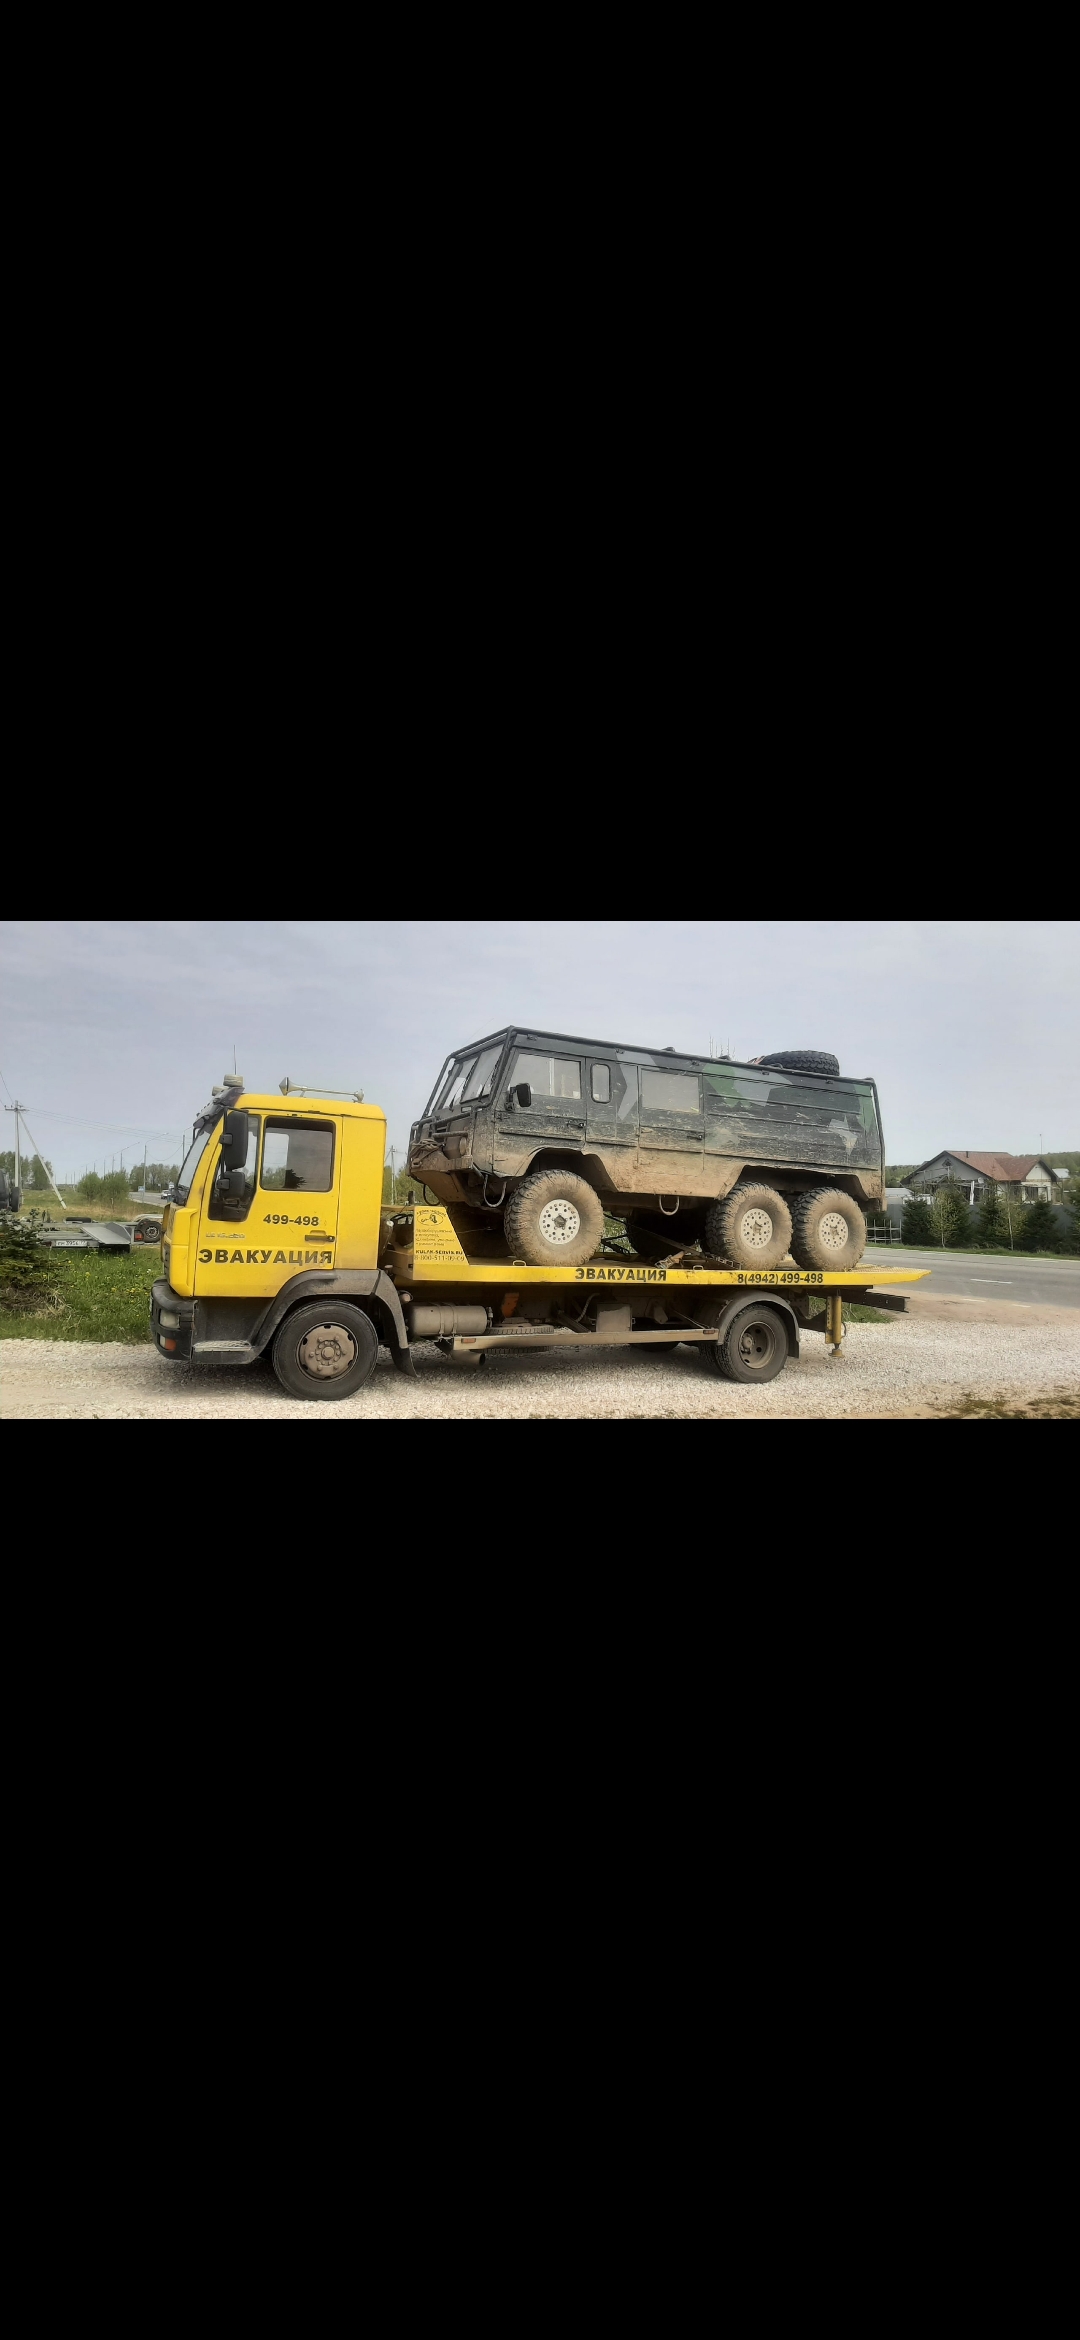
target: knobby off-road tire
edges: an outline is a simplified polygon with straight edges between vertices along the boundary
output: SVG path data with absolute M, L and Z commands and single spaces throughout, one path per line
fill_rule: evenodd
M 711 1205 L 706 1216 L 705 1240 L 708 1253 L 728 1259 L 738 1267 L 768 1269 L 778 1266 L 788 1252 L 792 1236 L 792 1217 L 782 1195 L 764 1185 L 737 1185 L 726 1198 Z
M 823 1188 L 795 1198 L 791 1250 L 798 1266 L 811 1270 L 852 1270 L 858 1265 L 866 1248 L 866 1223 L 863 1213 L 853 1198 L 839 1190 Z
M 353 1395 L 368 1379 L 378 1360 L 379 1340 L 370 1317 L 362 1309 L 331 1297 L 295 1309 L 283 1322 L 273 1344 L 273 1366 L 279 1382 L 291 1396 L 325 1402 L 338 1401 Z
M 592 1187 L 579 1174 L 554 1167 L 539 1169 L 525 1178 L 508 1202 L 504 1214 L 504 1231 L 511 1256 L 537 1266 L 580 1265 L 593 1257 L 602 1239 L 604 1218 L 602 1203 Z

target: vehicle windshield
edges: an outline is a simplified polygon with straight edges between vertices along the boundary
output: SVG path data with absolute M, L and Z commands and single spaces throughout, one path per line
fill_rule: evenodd
M 208 1130 L 196 1132 L 190 1149 L 182 1166 L 175 1188 L 175 1201 L 180 1204 L 186 1201 L 193 1179 L 207 1147 L 212 1133 Z
M 495 1070 L 503 1045 L 501 1040 L 481 1051 L 473 1050 L 454 1058 L 432 1111 L 442 1114 L 454 1111 L 462 1104 L 476 1103 L 489 1094 Z

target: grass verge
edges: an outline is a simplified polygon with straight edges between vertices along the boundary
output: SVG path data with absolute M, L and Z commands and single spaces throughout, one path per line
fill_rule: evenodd
M 0 1338 L 45 1339 L 72 1341 L 140 1343 L 149 1340 L 149 1299 L 151 1283 L 162 1273 L 160 1247 L 117 1257 L 95 1252 L 73 1259 L 52 1257 L 49 1292 L 36 1311 L 16 1312 L 0 1307 Z

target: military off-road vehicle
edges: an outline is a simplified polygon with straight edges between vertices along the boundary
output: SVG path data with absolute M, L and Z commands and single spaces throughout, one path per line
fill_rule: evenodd
M 510 1027 L 456 1052 L 443 1066 L 423 1115 L 411 1131 L 407 1171 L 444 1204 L 476 1256 L 487 1226 L 492 1247 L 531 1265 L 575 1264 L 594 1257 L 603 1238 L 605 1213 L 626 1222 L 635 1251 L 648 1260 L 693 1248 L 736 1267 L 771 1269 L 789 1254 L 805 1269 L 850 1270 L 862 1256 L 866 1239 L 865 1212 L 884 1208 L 884 1151 L 875 1081 L 841 1075 L 835 1056 L 792 1049 L 745 1064 Z

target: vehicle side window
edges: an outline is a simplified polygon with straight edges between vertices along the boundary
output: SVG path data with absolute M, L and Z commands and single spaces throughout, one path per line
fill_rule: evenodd
M 594 1063 L 591 1069 L 591 1094 L 594 1101 L 601 1103 L 610 1103 L 611 1091 L 611 1078 L 610 1067 L 606 1064 Z
M 260 1183 L 263 1190 L 278 1191 L 329 1192 L 333 1182 L 333 1132 L 330 1128 L 267 1120 Z
M 257 1114 L 250 1117 L 245 1168 L 245 1185 L 243 1198 L 224 1193 L 222 1186 L 222 1172 L 223 1164 L 219 1164 L 206 1214 L 208 1219 L 217 1221 L 242 1219 L 246 1217 L 255 1192 L 256 1170 L 261 1120 Z
M 519 1054 L 511 1076 L 511 1086 L 528 1083 L 535 1099 L 567 1101 L 581 1099 L 581 1066 L 579 1061 L 531 1054 Z
M 643 1068 L 641 1079 L 642 1107 L 696 1115 L 701 1111 L 699 1076 L 695 1074 L 670 1072 Z

